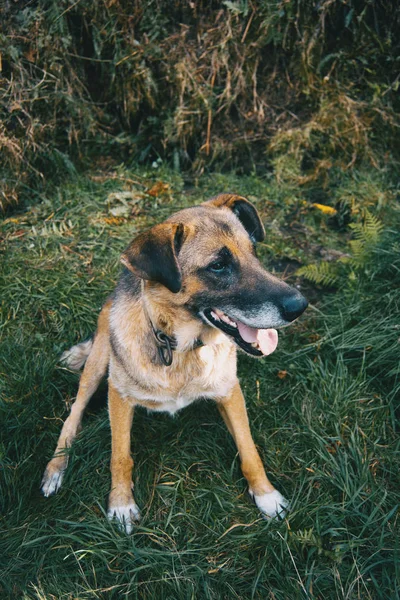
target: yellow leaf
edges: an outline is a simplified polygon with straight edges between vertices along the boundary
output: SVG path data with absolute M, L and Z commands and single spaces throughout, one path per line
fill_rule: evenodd
M 312 206 L 316 208 L 322 212 L 322 213 L 330 215 L 333 215 L 337 213 L 337 210 L 332 207 L 325 205 L 317 203 L 313 203 Z
M 146 193 L 153 197 L 157 197 L 164 194 L 168 193 L 170 189 L 170 185 L 168 183 L 164 183 L 160 181 L 157 181 Z

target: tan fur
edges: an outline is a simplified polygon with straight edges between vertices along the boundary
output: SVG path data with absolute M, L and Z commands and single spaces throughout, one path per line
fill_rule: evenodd
M 133 498 L 131 474 L 133 463 L 130 451 L 130 431 L 135 406 L 139 405 L 151 410 L 175 412 L 202 397 L 213 398 L 237 446 L 243 473 L 249 484 L 250 491 L 257 497 L 272 492 L 274 488 L 268 479 L 251 435 L 245 403 L 236 372 L 236 346 L 226 335 L 195 317 L 187 308 L 194 295 L 202 291 L 204 285 L 195 272 L 223 245 L 244 265 L 252 263 L 256 277 L 261 268 L 257 266 L 249 236 L 229 207 L 238 196 L 222 195 L 212 203 L 175 214 L 164 223 L 141 235 L 130 245 L 122 257 L 123 264 L 142 279 L 140 293 L 130 294 L 120 290 L 105 304 L 99 316 L 97 332 L 91 349 L 75 347 L 70 353 L 70 361 L 81 364 L 87 350 L 90 350 L 81 378 L 77 398 L 63 427 L 53 459 L 48 464 L 43 480 L 43 490 L 46 496 L 58 490 L 67 462 L 66 450 L 75 438 L 80 426 L 84 409 L 108 367 L 109 379 L 109 412 L 112 435 L 111 475 L 112 485 L 109 501 L 109 516 L 115 515 L 130 529 L 126 522 L 138 518 L 139 512 Z M 153 279 L 166 275 L 157 271 L 158 264 L 148 266 L 149 256 L 143 256 L 150 247 L 152 253 L 159 253 L 159 248 L 168 253 L 170 268 L 169 276 L 173 284 L 184 269 L 185 277 L 179 293 L 174 293 Z M 175 338 L 177 342 L 171 366 L 165 367 L 158 362 L 150 322 L 158 329 Z M 174 242 L 177 231 L 185 241 L 180 251 L 178 265 Z M 203 345 L 196 348 L 195 342 L 200 339 Z
M 259 495 L 272 492 L 274 488 L 266 476 L 265 471 L 251 435 L 245 402 L 240 386 L 238 381 L 228 397 L 224 399 L 217 404 L 220 413 L 237 446 L 241 462 L 241 466 L 243 474 L 247 480 L 252 493 Z
M 82 374 L 76 400 L 72 406 L 71 411 L 63 426 L 53 458 L 48 464 L 43 477 L 43 481 L 50 480 L 59 473 L 61 478 L 68 464 L 68 456 L 66 452 L 74 440 L 80 429 L 84 411 L 91 397 L 96 390 L 102 378 L 106 372 L 110 355 L 108 330 L 109 320 L 109 313 L 111 302 L 109 301 L 104 306 L 99 316 L 97 332 Z
M 119 326 L 117 332 L 117 341 L 121 348 L 121 353 L 125 360 L 123 367 L 111 355 L 110 368 L 110 380 L 123 398 L 127 398 L 129 402 L 158 410 L 166 410 L 173 413 L 202 396 L 214 398 L 224 397 L 232 388 L 236 380 L 236 355 L 235 348 L 221 332 L 208 328 L 198 321 L 188 320 L 188 315 L 178 308 L 167 313 L 165 303 L 161 303 L 161 308 L 156 309 L 156 304 L 149 299 L 144 291 L 145 301 L 153 318 L 157 324 L 156 315 L 163 315 L 163 321 L 166 332 L 172 332 L 172 323 L 175 323 L 174 333 L 178 341 L 178 345 L 172 365 L 167 369 L 160 369 L 159 365 L 149 364 L 147 355 L 143 354 L 142 349 L 149 335 L 148 327 L 142 305 L 137 303 L 126 306 L 125 298 L 120 302 L 117 298 L 110 315 L 111 322 L 117 326 L 122 312 L 125 316 L 124 327 Z M 205 345 L 195 350 L 190 349 L 195 339 L 202 336 Z
M 112 487 L 109 499 L 109 508 L 121 505 L 126 504 L 132 500 L 132 488 L 131 475 L 133 466 L 133 462 L 130 451 L 130 433 L 134 410 L 134 404 L 123 399 L 110 381 L 109 388 L 109 414 L 112 433 L 112 452 L 111 465 Z

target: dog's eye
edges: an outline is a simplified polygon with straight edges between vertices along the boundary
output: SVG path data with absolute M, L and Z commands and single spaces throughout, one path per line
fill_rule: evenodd
M 210 264 L 208 268 L 209 268 L 212 272 L 219 273 L 223 272 L 227 267 L 227 263 L 223 261 L 219 260 Z

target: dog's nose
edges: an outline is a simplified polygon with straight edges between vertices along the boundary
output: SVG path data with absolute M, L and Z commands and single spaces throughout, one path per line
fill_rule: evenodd
M 282 315 L 285 320 L 289 322 L 293 321 L 301 315 L 308 306 L 308 302 L 300 292 L 296 291 L 289 296 L 286 296 L 281 302 L 281 309 Z

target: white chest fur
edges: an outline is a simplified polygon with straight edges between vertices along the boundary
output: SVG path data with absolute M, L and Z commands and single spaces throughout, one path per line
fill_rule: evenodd
M 114 385 L 122 396 L 133 403 L 142 405 L 151 410 L 164 411 L 173 414 L 199 398 L 222 398 L 228 395 L 237 381 L 236 372 L 236 353 L 232 344 L 228 342 L 223 344 L 207 345 L 187 353 L 174 352 L 173 362 L 170 367 L 162 367 L 149 364 L 139 365 L 134 362 L 123 366 L 112 357 L 110 364 L 110 377 Z

